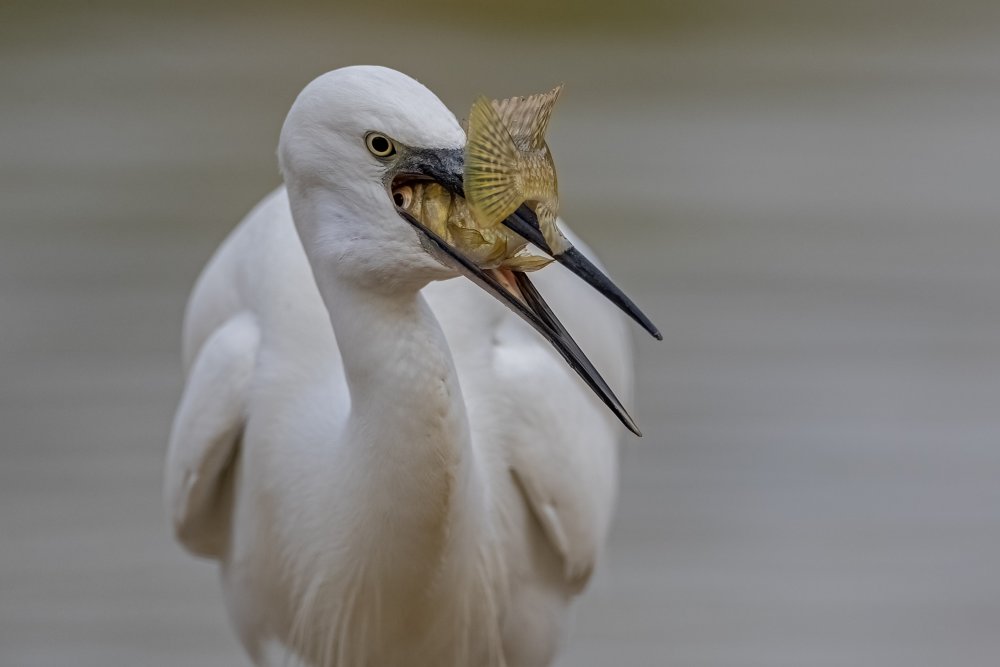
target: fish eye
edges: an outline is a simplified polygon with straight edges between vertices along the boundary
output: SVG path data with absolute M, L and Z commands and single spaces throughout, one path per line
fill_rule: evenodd
M 413 199 L 413 188 L 409 186 L 405 185 L 399 188 L 398 188 L 393 191 L 393 198 L 395 205 L 401 208 L 408 209 Z
M 375 156 L 379 158 L 384 158 L 392 156 L 396 153 L 396 148 L 393 141 L 383 134 L 376 132 L 370 132 L 366 135 L 365 139 L 368 150 Z

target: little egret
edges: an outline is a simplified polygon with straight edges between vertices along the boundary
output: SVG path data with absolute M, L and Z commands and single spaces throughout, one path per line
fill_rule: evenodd
M 412 78 L 382 67 L 349 67 L 321 75 L 299 94 L 281 130 L 278 155 L 285 186 L 266 197 L 223 243 L 201 275 L 188 304 L 183 335 L 186 384 L 173 425 L 166 464 L 165 499 L 176 537 L 189 552 L 218 560 L 227 609 L 242 643 L 256 665 L 335 667 L 543 666 L 553 662 L 570 606 L 588 580 L 605 541 L 616 495 L 618 420 L 636 430 L 613 391 L 628 397 L 631 361 L 625 322 L 611 305 L 573 276 L 574 272 L 651 329 L 649 322 L 585 255 L 587 251 L 571 234 L 559 263 L 536 274 L 539 291 L 518 271 L 480 269 L 400 207 L 393 188 L 430 179 L 461 195 L 465 132 L 440 99 Z M 523 206 L 504 223 L 546 250 L 530 208 Z M 593 365 L 567 334 L 570 329 L 593 355 Z

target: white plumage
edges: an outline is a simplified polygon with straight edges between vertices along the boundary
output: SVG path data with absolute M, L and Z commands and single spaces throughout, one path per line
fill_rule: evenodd
M 619 423 L 546 341 L 506 307 L 463 277 L 427 252 L 415 229 L 398 216 L 382 176 L 385 167 L 365 150 L 365 133 L 375 130 L 413 147 L 460 149 L 466 137 L 452 113 L 426 88 L 401 74 L 381 68 L 355 66 L 321 76 L 302 92 L 285 122 L 278 152 L 286 185 L 260 203 L 221 246 L 198 281 L 188 307 L 183 340 L 187 381 L 171 434 L 166 473 L 166 502 L 178 539 L 192 552 L 218 560 L 228 609 L 243 645 L 258 665 L 302 664 L 329 667 L 441 667 L 464 665 L 533 667 L 551 664 L 563 636 L 569 605 L 587 582 L 605 540 L 615 500 Z M 559 265 L 533 275 L 540 291 L 618 393 L 629 394 L 631 361 L 625 323 L 615 308 Z

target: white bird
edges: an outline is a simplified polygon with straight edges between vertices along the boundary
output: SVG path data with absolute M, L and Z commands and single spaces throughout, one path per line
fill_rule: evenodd
M 440 245 L 393 202 L 392 187 L 408 179 L 433 178 L 459 192 L 465 134 L 453 114 L 426 87 L 398 72 L 379 67 L 351 67 L 324 74 L 303 89 L 283 124 L 278 153 L 285 186 L 266 197 L 229 236 L 206 267 L 188 303 L 183 336 L 186 385 L 173 423 L 165 474 L 165 498 L 176 537 L 191 553 L 218 560 L 226 604 L 237 634 L 255 664 L 330 667 L 544 666 L 552 662 L 563 637 L 569 607 L 589 579 L 607 535 L 616 494 L 618 419 L 601 405 L 587 383 L 628 422 L 614 395 L 537 296 L 516 274 L 480 271 Z M 630 393 L 631 361 L 625 324 L 618 312 L 563 267 L 554 265 L 536 274 L 537 284 L 620 394 Z M 576 259 L 563 262 L 618 301 L 620 292 L 575 249 Z M 474 281 L 449 279 L 464 273 Z

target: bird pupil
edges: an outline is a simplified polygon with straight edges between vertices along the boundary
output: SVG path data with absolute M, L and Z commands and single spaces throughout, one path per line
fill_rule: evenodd
M 396 205 L 401 207 L 405 204 L 405 199 L 402 194 L 397 192 L 393 196 Z
M 376 137 L 372 139 L 372 146 L 376 152 L 380 153 L 384 153 L 388 151 L 389 147 L 388 140 L 383 137 Z

